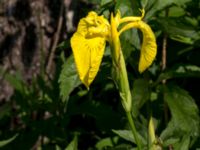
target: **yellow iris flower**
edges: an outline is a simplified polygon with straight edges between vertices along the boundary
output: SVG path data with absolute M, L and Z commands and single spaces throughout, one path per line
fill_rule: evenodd
M 99 69 L 104 52 L 105 46 L 107 41 L 113 46 L 115 47 L 116 51 L 114 52 L 116 64 L 120 54 L 121 48 L 120 46 L 119 35 L 124 31 L 131 28 L 137 28 L 141 30 L 143 34 L 143 40 L 140 57 L 139 64 L 139 71 L 140 73 L 147 69 L 151 64 L 155 58 L 157 50 L 156 39 L 150 27 L 146 23 L 142 21 L 144 14 L 144 10 L 141 17 L 135 17 L 133 16 L 121 18 L 119 10 L 115 16 L 111 15 L 111 24 L 102 16 L 98 16 L 96 12 L 90 11 L 86 17 L 81 19 L 78 25 L 77 31 L 74 34 L 71 39 L 71 44 L 74 55 L 76 65 L 77 69 L 80 79 L 84 85 L 88 88 L 96 76 Z M 123 25 L 118 32 L 118 28 L 121 23 Z

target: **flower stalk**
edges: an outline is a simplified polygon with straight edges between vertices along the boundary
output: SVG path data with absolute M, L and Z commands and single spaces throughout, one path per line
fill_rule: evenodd
M 116 21 L 118 21 L 113 17 L 113 13 L 111 16 L 111 36 L 112 40 L 110 41 L 113 64 L 115 72 L 116 81 L 119 92 L 121 99 L 122 104 L 127 116 L 131 129 L 132 132 L 139 150 L 141 150 L 141 146 L 140 141 L 138 137 L 137 130 L 136 130 L 134 122 L 132 118 L 131 113 L 132 99 L 129 85 L 127 73 L 126 66 L 123 54 L 121 49 L 121 45 L 119 37 L 119 34 L 117 30 L 117 25 Z
M 123 54 L 122 53 L 121 48 L 120 51 L 119 58 L 116 60 L 115 55 L 114 55 L 116 50 L 116 46 L 111 46 L 111 50 L 113 59 L 114 66 L 117 86 L 118 88 L 121 99 L 122 104 L 127 116 L 128 121 L 135 140 L 138 147 L 138 150 L 142 150 L 141 147 L 141 145 L 135 125 L 131 115 L 132 98 L 129 85 L 127 73 L 126 67 Z M 116 62 L 118 60 L 117 64 Z
M 132 132 L 135 139 L 136 143 L 138 147 L 138 150 L 142 150 L 142 146 L 140 141 L 138 137 L 137 131 L 132 117 L 131 114 L 131 112 L 126 112 L 127 118 L 129 122 L 131 129 Z
M 116 82 L 119 89 L 120 97 L 121 97 L 123 106 L 126 112 L 130 112 L 131 110 L 132 103 L 130 89 L 128 80 L 127 76 L 127 72 L 124 58 L 123 54 L 121 50 L 121 45 L 119 37 L 119 34 L 116 27 L 116 21 L 113 16 L 112 14 L 111 16 L 111 36 L 112 40 L 110 41 L 111 51 L 112 56 L 113 64 L 115 70 L 116 76 L 115 74 L 116 80 Z

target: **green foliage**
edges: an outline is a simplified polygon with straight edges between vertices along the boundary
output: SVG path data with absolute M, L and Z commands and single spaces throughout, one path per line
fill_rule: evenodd
M 120 136 L 122 138 L 126 140 L 136 144 L 136 142 L 131 131 L 129 130 L 113 130 L 113 132 Z M 146 139 L 140 135 L 139 134 L 139 138 L 141 141 L 143 146 L 147 145 Z
M 22 92 L 24 91 L 24 87 L 23 83 L 24 85 L 23 81 L 24 82 L 20 73 L 21 72 L 17 72 L 15 75 L 11 74 L 10 74 L 6 72 L 1 68 L 0 69 L 0 73 L 3 77 L 4 75 L 5 80 L 7 80 L 11 86 L 13 86 L 15 90 L 20 91 L 18 92 Z
M 171 138 L 180 138 L 181 143 L 188 143 L 188 144 L 184 145 L 184 147 L 189 147 L 189 143 L 188 140 L 190 141 L 190 138 L 196 138 L 199 136 L 200 128 L 199 130 L 200 125 L 200 121 L 198 108 L 191 96 L 185 91 L 175 86 L 169 86 L 164 88 L 164 98 L 168 105 L 172 116 L 172 118 L 168 124 L 168 127 L 162 132 L 161 137 L 164 141 Z M 183 145 L 179 144 L 179 147 Z
M 182 18 L 178 20 L 175 18 L 166 18 L 162 17 L 164 18 L 159 18 L 158 22 L 162 27 L 164 32 L 166 33 L 174 40 L 188 44 L 194 44 L 195 41 L 199 39 L 200 33 L 200 32 L 197 31 L 197 27 L 195 27 L 190 21 L 192 20 L 187 20 L 187 18 Z
M 72 55 L 66 60 L 68 61 L 65 61 L 62 67 L 62 71 L 61 71 L 59 79 L 60 87 L 60 96 L 62 97 L 62 101 L 65 102 L 67 101 L 71 92 L 79 85 L 80 85 L 81 81 L 80 83 L 79 77 L 77 73 L 76 68 L 74 61 L 73 55 Z
M 101 139 L 96 145 L 95 147 L 99 150 L 102 150 L 106 148 L 107 147 L 113 147 L 114 145 L 115 144 L 116 144 L 119 138 L 117 137 L 112 138 L 108 137 L 108 138 Z
M 148 122 L 151 114 L 153 115 L 156 134 L 156 144 L 164 149 L 185 150 L 200 148 L 200 125 L 199 108 L 200 60 L 199 45 L 200 37 L 200 5 L 198 0 L 131 0 L 118 1 L 106 0 L 86 0 L 83 10 L 90 10 L 90 6 L 93 6 L 99 14 L 104 14 L 109 19 L 110 12 L 114 10 L 120 9 L 122 16 L 141 15 L 139 9 L 144 8 L 146 13 L 144 19 L 152 28 L 156 34 L 158 49 L 158 54 L 154 64 L 141 75 L 137 70 L 142 35 L 139 31 L 132 29 L 123 33 L 120 38 L 123 52 L 125 56 L 132 97 L 132 113 L 140 139 L 144 149 L 148 149 Z M 81 84 L 79 79 L 71 52 L 69 38 L 56 47 L 63 53 L 57 55 L 55 72 L 49 80 L 48 75 L 39 75 L 28 81 L 24 79 L 22 74 L 18 71 L 14 74 L 0 68 L 0 80 L 4 79 L 14 89 L 11 97 L 0 103 L 0 146 L 2 150 L 17 149 L 33 149 L 35 145 L 42 150 L 51 149 L 62 150 L 60 149 L 73 150 L 90 150 L 94 149 L 101 150 L 136 150 L 135 140 L 131 132 L 121 105 L 119 94 L 111 77 L 112 65 L 109 46 L 106 47 L 106 51 L 98 74 L 91 86 L 89 91 Z M 166 52 L 166 69 L 162 69 L 163 63 L 162 61 L 163 39 L 167 39 Z M 76 16 L 78 21 L 82 17 L 82 13 Z M 80 10 L 74 10 L 75 13 Z
M 146 80 L 142 79 L 138 79 L 134 81 L 132 93 L 132 112 L 134 117 L 137 117 L 139 113 L 139 109 L 148 101 L 150 97 L 150 93 L 149 82 Z
M 65 150 L 77 150 L 78 146 L 77 144 L 78 144 L 77 136 L 74 137 L 74 138 L 70 143 Z

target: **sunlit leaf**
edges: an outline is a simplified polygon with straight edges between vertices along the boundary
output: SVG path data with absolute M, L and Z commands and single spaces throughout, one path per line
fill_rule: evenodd
M 76 134 L 74 138 L 70 143 L 65 149 L 66 150 L 78 150 L 78 138 Z
M 130 142 L 135 143 L 137 142 L 135 140 L 133 134 L 130 130 L 112 130 L 112 131 L 122 138 Z M 143 137 L 139 134 L 138 133 L 139 140 L 142 142 L 143 146 L 147 144 L 147 141 L 143 138 L 145 137 Z
M 4 147 L 6 145 L 10 143 L 14 140 L 15 140 L 15 138 L 19 135 L 17 134 L 12 137 L 6 140 L 0 141 L 0 147 Z
M 115 145 L 118 139 L 118 137 L 113 138 L 109 137 L 102 139 L 97 143 L 95 147 L 99 150 L 103 150 L 104 148 L 113 147 L 114 145 L 114 143 Z

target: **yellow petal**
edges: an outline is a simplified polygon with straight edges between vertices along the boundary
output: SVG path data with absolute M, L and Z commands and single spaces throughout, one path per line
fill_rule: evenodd
M 71 44 L 75 60 L 76 65 L 80 79 L 87 88 L 89 88 L 90 83 L 91 84 L 95 77 L 99 69 L 100 64 L 102 59 L 105 47 L 105 43 L 106 43 L 104 38 L 98 37 L 90 39 L 85 39 L 81 34 L 77 33 L 75 33 L 71 39 Z
M 142 47 L 140 55 L 139 66 L 139 72 L 141 73 L 147 69 L 152 63 L 156 56 L 157 52 L 157 48 L 156 39 L 154 34 L 149 25 L 142 21 L 140 21 L 139 24 L 139 28 L 143 33 L 143 40 Z
M 77 69 L 80 79 L 88 89 L 90 85 L 96 76 L 100 66 L 104 51 L 106 42 L 107 31 L 107 27 L 105 30 L 106 25 L 101 22 L 102 20 L 105 21 L 103 17 L 101 16 L 97 16 L 96 12 L 90 12 L 87 17 L 80 20 L 78 27 L 77 32 L 75 32 L 71 39 L 71 45 L 74 56 Z M 100 31 L 102 30 L 106 32 L 105 36 Z
M 143 34 L 143 39 L 142 46 L 140 54 L 139 67 L 139 72 L 141 73 L 147 69 L 152 63 L 155 58 L 155 57 L 157 53 L 157 48 L 156 39 L 154 34 L 149 25 L 142 21 L 135 21 L 137 22 L 133 22 L 129 23 L 122 28 L 119 32 L 119 34 L 120 34 L 125 31 L 131 28 L 137 28 L 141 30 Z

